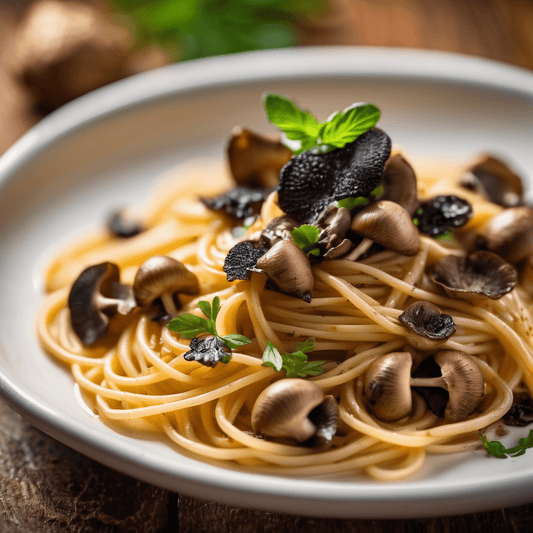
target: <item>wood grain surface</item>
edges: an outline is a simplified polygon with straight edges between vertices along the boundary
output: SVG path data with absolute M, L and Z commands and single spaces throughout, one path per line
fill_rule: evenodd
M 419 520 L 341 520 L 300 517 L 236 508 L 175 494 L 117 473 L 73 451 L 40 432 L 0 401 L 0 533 L 103 533 L 128 532 L 165 533 L 169 532 L 280 533 L 318 532 L 399 533 L 442 533 L 468 531 L 474 533 L 530 533 L 533 529 L 533 504 L 481 513 Z M 528 0 L 401 0 L 394 2 L 383 0 L 331 0 L 331 12 L 320 20 L 300 21 L 301 45 L 343 44 L 412 47 L 449 51 L 481 56 L 533 69 L 533 2 Z M 30 0 L 0 0 L 0 155 L 42 117 L 35 109 L 27 93 L 14 81 L 9 68 L 9 39 Z

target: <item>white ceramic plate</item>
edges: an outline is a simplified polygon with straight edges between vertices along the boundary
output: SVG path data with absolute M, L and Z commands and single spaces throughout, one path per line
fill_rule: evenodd
M 6 401 L 45 432 L 96 460 L 131 475 L 174 490 L 223 503 L 312 516 L 394 518 L 430 516 L 463 513 L 519 504 L 533 500 L 533 450 L 521 457 L 503 460 L 487 457 L 484 451 L 429 460 L 421 473 L 407 481 L 392 484 L 372 482 L 352 475 L 339 480 L 281 478 L 257 475 L 207 464 L 179 453 L 169 443 L 117 433 L 104 426 L 78 401 L 70 374 L 40 349 L 35 332 L 35 316 L 42 297 L 41 269 L 54 250 L 100 222 L 112 206 L 143 202 L 161 173 L 194 157 L 221 159 L 226 138 L 232 126 L 239 125 L 266 132 L 273 131 L 265 119 L 261 96 L 266 90 L 291 96 L 322 119 L 356 101 L 372 101 L 382 109 L 381 126 L 417 167 L 443 160 L 462 163 L 482 149 L 501 153 L 530 181 L 533 177 L 533 74 L 516 68 L 469 57 L 417 51 L 358 48 L 323 48 L 263 52 L 187 63 L 140 75 L 82 97 L 49 116 L 18 141 L 0 160 L 0 392 Z M 513 439 L 525 434 L 514 432 Z

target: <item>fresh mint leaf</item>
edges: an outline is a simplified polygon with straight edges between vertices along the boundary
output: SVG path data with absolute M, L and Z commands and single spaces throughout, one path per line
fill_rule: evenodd
M 208 322 L 206 318 L 201 317 L 188 313 L 172 319 L 167 325 L 168 329 L 179 333 L 181 337 L 191 339 L 208 331 Z
M 229 348 L 234 349 L 251 343 L 251 340 L 244 336 L 239 334 L 229 334 L 221 338 L 224 342 Z
M 533 430 L 530 430 L 528 436 L 520 439 L 518 445 L 511 448 L 506 448 L 500 441 L 490 441 L 480 433 L 477 434 L 490 455 L 500 458 L 516 457 L 525 454 L 526 450 L 533 447 Z
M 310 254 L 318 256 L 320 252 L 319 248 L 313 246 L 319 242 L 320 229 L 313 225 L 302 225 L 302 226 L 295 228 L 291 231 L 291 236 L 296 244 L 309 255 Z
M 262 356 L 263 366 L 270 367 L 274 368 L 277 371 L 281 371 L 283 362 L 281 355 L 275 346 L 269 341 L 267 341 L 267 345 Z

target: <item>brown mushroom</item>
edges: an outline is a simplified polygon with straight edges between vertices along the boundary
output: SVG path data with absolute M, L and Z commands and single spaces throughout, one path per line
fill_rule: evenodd
M 105 262 L 85 268 L 74 282 L 69 293 L 68 302 L 72 327 L 75 333 L 85 345 L 91 345 L 103 336 L 107 331 L 110 318 L 117 314 L 128 315 L 136 306 L 131 286 L 120 283 L 119 274 L 119 268 L 115 263 Z
M 273 218 L 262 231 L 260 237 L 260 245 L 268 249 L 281 240 L 288 240 L 292 238 L 291 233 L 293 229 L 300 225 L 291 217 L 287 215 L 281 215 L 281 216 Z
M 324 438 L 329 443 L 336 430 L 338 411 L 337 403 L 334 398 L 326 396 L 318 385 L 310 381 L 294 378 L 287 378 L 275 382 L 267 387 L 258 397 L 253 407 L 251 417 L 252 427 L 255 432 L 268 437 L 290 438 L 300 443 L 307 441 L 319 433 L 314 444 L 319 447 L 324 447 Z M 310 419 L 315 418 L 315 423 Z
M 442 314 L 437 306 L 427 301 L 418 301 L 408 306 L 406 310 L 398 317 L 399 321 L 415 334 L 408 337 L 407 341 L 416 348 L 424 351 L 435 350 L 444 343 L 456 331 L 456 327 L 452 317 L 447 314 Z
M 383 192 L 379 200 L 385 200 L 392 201 L 399 204 L 413 217 L 417 207 L 417 181 L 415 172 L 411 165 L 398 153 L 388 159 L 385 165 L 381 181 L 383 188 Z
M 467 419 L 470 414 L 480 405 L 484 394 L 484 381 L 482 373 L 475 361 L 464 352 L 449 350 L 441 350 L 432 357 L 425 360 L 420 364 L 415 373 L 415 377 L 411 378 L 411 386 L 417 387 L 417 391 L 423 395 L 429 407 L 437 416 L 448 419 L 454 422 L 459 422 Z
M 255 271 L 264 272 L 276 285 L 281 292 L 298 297 L 307 302 L 311 301 L 314 280 L 310 262 L 303 250 L 291 240 L 281 240 L 271 248 L 257 261 Z
M 199 285 L 197 277 L 180 262 L 168 256 L 157 255 L 150 258 L 140 265 L 134 280 L 133 289 L 135 298 L 139 306 L 144 307 L 150 306 L 159 298 L 164 310 L 163 319 L 175 317 L 178 313 L 179 303 L 176 299 L 178 293 L 193 295 L 199 292 Z
M 472 299 L 489 297 L 493 299 L 498 299 L 512 290 L 517 282 L 518 275 L 516 269 L 496 254 L 484 251 L 478 251 L 466 256 L 450 255 L 441 258 L 429 269 L 429 278 L 443 289 L 449 297 L 463 299 Z
M 351 228 L 357 233 L 391 250 L 404 255 L 415 255 L 419 247 L 419 236 L 418 231 L 409 213 L 401 206 L 397 203 L 385 200 L 381 200 L 367 206 L 355 215 L 351 224 Z
M 293 152 L 282 144 L 279 140 L 260 135 L 247 129 L 235 128 L 228 145 L 228 154 L 230 170 L 237 184 L 241 186 L 251 186 L 267 188 L 275 187 L 279 181 L 279 174 L 283 166 L 291 159 Z
M 409 415 L 412 409 L 412 394 L 411 387 L 415 387 L 420 394 L 425 398 L 428 405 L 436 415 L 456 422 L 464 420 L 480 405 L 484 392 L 484 382 L 482 373 L 473 359 L 465 353 L 451 350 L 441 350 L 434 356 L 423 361 L 417 369 L 413 378 L 410 374 L 412 365 L 411 355 L 406 352 L 395 352 L 376 359 L 367 370 L 364 377 L 364 392 L 374 416 L 385 421 L 395 421 Z M 435 393 L 435 389 L 443 390 Z
M 118 209 L 111 212 L 108 217 L 106 227 L 113 236 L 121 238 L 130 238 L 144 231 L 145 229 L 144 224 L 138 219 L 130 216 L 128 212 L 124 209 Z
M 467 171 L 459 180 L 459 185 L 467 189 L 477 193 L 489 200 L 505 207 L 513 207 L 521 204 L 523 200 L 523 187 L 521 178 L 503 161 L 491 155 L 482 155 Z
M 533 209 L 525 206 L 509 208 L 492 217 L 482 231 L 478 244 L 490 251 L 495 253 L 510 263 L 515 264 L 533 254 Z
M 325 249 L 324 256 L 325 259 L 336 259 L 348 253 L 352 245 L 351 240 L 344 238 L 350 229 L 351 221 L 351 212 L 346 208 L 332 204 L 321 214 L 316 223 L 316 225 L 320 230 L 318 243 L 320 248 Z

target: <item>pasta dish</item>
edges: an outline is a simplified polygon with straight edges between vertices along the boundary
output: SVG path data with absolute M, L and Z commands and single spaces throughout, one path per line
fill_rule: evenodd
M 380 481 L 403 479 L 421 470 L 427 455 L 463 452 L 482 448 L 479 433 L 496 424 L 525 425 L 532 419 L 533 363 L 533 261 L 533 211 L 524 205 L 521 179 L 504 161 L 486 154 L 458 174 L 419 174 L 376 124 L 380 111 L 370 104 L 355 104 L 322 124 L 284 97 L 269 94 L 265 101 L 269 120 L 283 129 L 283 142 L 241 128 L 233 131 L 228 144 L 228 171 L 199 166 L 165 183 L 141 214 L 127 209 L 113 213 L 101 231 L 82 238 L 55 255 L 45 274 L 47 295 L 38 319 L 39 339 L 47 352 L 67 365 L 103 423 L 153 433 L 198 457 L 239 465 L 253 472 L 305 476 L 363 473 Z

